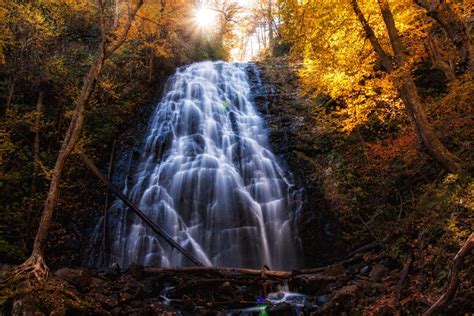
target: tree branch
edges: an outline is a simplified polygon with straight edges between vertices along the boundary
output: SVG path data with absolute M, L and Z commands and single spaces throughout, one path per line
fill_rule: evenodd
M 379 57 L 384 68 L 389 72 L 393 71 L 393 66 L 390 58 L 381 45 L 372 28 L 365 17 L 358 4 L 357 0 L 351 0 L 351 5 L 355 14 L 362 25 L 366 35 L 373 47 L 375 51 Z
M 128 33 L 133 23 L 134 18 L 140 8 L 143 4 L 144 0 L 138 0 L 138 1 L 135 7 L 129 14 L 123 30 L 119 37 L 114 41 L 109 46 L 104 49 L 104 53 L 105 59 L 107 58 L 125 42 Z
M 102 174 L 91 160 L 86 156 L 84 152 L 80 151 L 79 153 L 79 157 L 84 163 L 89 170 L 102 182 L 106 185 L 108 189 L 114 193 L 124 204 L 128 206 L 130 210 L 134 212 L 150 229 L 159 236 L 172 247 L 180 252 L 193 263 L 198 266 L 204 266 L 204 264 L 192 254 L 185 249 L 168 234 L 167 232 L 157 225 L 131 201 L 119 190 L 115 187 L 113 185 L 107 177 Z
M 472 233 L 456 255 L 453 260 L 452 266 L 450 274 L 451 276 L 448 288 L 444 294 L 426 311 L 423 314 L 423 316 L 428 316 L 435 315 L 442 311 L 446 307 L 450 301 L 454 296 L 457 290 L 459 283 L 459 273 L 465 256 L 469 254 L 470 250 L 474 247 L 474 233 Z
M 431 9 L 430 8 L 429 4 L 426 2 L 422 0 L 414 0 L 415 4 L 416 4 L 421 7 L 427 10 Z

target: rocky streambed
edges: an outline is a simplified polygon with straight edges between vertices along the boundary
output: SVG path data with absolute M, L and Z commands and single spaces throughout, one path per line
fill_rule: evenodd
M 8 274 L 4 273 L 1 289 L 3 297 L 0 304 L 1 315 L 40 315 L 44 314 L 89 315 L 160 315 L 168 313 L 177 315 L 206 314 L 257 315 L 263 311 L 275 315 L 294 315 L 295 311 L 306 314 L 334 314 L 359 310 L 364 299 L 381 295 L 394 290 L 398 282 L 398 271 L 396 265 L 380 264 L 383 260 L 361 249 L 351 256 L 338 263 L 318 268 L 287 272 L 278 271 L 203 267 L 169 269 L 149 268 L 133 265 L 123 272 L 118 266 L 100 270 L 64 268 L 55 271 L 49 280 L 41 283 L 32 280 L 20 282 L 5 279 Z M 376 249 L 377 245 L 372 245 L 369 250 Z

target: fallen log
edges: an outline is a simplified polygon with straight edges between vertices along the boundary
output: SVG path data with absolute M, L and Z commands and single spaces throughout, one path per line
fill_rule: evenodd
M 268 278 L 288 279 L 292 277 L 301 273 L 297 271 L 290 272 L 286 271 L 271 271 L 263 269 L 258 270 L 256 269 L 239 268 L 217 267 L 191 267 L 169 268 L 158 268 L 150 267 L 143 270 L 144 274 L 149 276 L 155 274 L 157 275 L 166 273 L 187 274 L 191 274 L 195 273 L 201 275 L 207 273 L 211 274 L 215 274 L 225 276 L 234 276 L 238 275 L 243 276 L 248 276 L 253 278 L 259 276 L 264 278 Z
M 124 204 L 128 206 L 150 229 L 164 240 L 171 246 L 183 254 L 187 258 L 192 262 L 198 266 L 204 266 L 204 264 L 186 250 L 178 243 L 166 232 L 158 226 L 144 213 L 132 202 L 105 177 L 98 169 L 92 161 L 83 152 L 79 152 L 79 156 L 89 170 L 100 180 L 107 186 L 107 188 L 120 198 Z

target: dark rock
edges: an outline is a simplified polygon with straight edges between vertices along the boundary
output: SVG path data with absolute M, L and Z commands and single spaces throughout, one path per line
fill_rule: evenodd
M 360 270 L 361 274 L 367 274 L 369 272 L 370 268 L 369 266 L 365 266 Z
M 111 268 L 114 273 L 120 274 L 122 270 L 121 269 L 120 265 L 118 263 L 114 262 L 113 264 L 112 262 Z
M 317 300 L 319 304 L 323 304 L 329 301 L 330 297 L 328 294 L 323 294 L 325 295 L 321 295 L 317 297 Z
M 135 279 L 135 280 L 140 281 L 143 279 L 143 266 L 132 263 L 129 267 L 128 269 L 130 273 Z
M 81 290 L 85 289 L 89 286 L 91 282 L 91 278 L 90 274 L 86 272 L 87 271 L 81 269 L 61 268 L 54 273 L 55 276 L 64 280 L 77 287 Z
M 101 271 L 100 275 L 108 280 L 112 280 L 113 281 L 118 279 L 121 275 L 121 270 L 120 266 L 116 263 L 114 263 L 109 267 L 101 269 Z
M 147 278 L 144 282 L 143 291 L 145 296 L 148 297 L 155 297 L 159 296 L 161 288 L 160 290 L 160 287 L 158 285 L 159 278 L 155 278 Z
M 108 282 L 102 278 L 98 277 L 91 277 L 91 282 L 90 286 L 98 287 L 102 287 Z
M 326 294 L 330 292 L 333 284 L 339 280 L 339 277 L 322 274 L 303 274 L 295 277 L 291 280 L 290 287 L 296 289 L 300 292 L 310 295 L 317 295 Z
M 337 264 L 329 266 L 325 268 L 324 273 L 325 274 L 329 276 L 339 276 L 345 274 L 346 269 L 345 269 L 344 265 L 340 263 L 341 264 Z
M 372 280 L 376 282 L 380 282 L 387 274 L 389 269 L 384 266 L 380 265 L 375 265 L 371 270 L 369 274 L 369 276 Z
M 333 292 L 331 299 L 327 303 L 323 305 L 321 310 L 317 313 L 324 315 L 342 315 L 348 311 L 350 311 L 356 306 L 356 302 L 358 295 L 359 287 L 356 285 L 347 285 L 338 290 Z

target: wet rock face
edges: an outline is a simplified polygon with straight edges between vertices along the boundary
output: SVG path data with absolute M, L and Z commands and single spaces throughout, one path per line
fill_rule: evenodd
M 298 83 L 293 73 L 286 66 L 279 69 L 270 69 L 265 65 L 257 65 L 261 68 L 248 66 L 248 75 L 252 84 L 252 90 L 258 110 L 264 116 L 267 123 L 270 145 L 275 154 L 288 168 L 293 174 L 296 185 L 303 189 L 304 201 L 298 224 L 299 235 L 302 241 L 306 267 L 312 267 L 329 263 L 339 258 L 346 250 L 340 241 L 337 220 L 332 214 L 328 201 L 324 199 L 323 185 L 326 168 L 315 157 L 327 154 L 333 148 L 330 140 L 324 138 L 320 132 L 310 111 L 310 104 L 298 95 Z M 279 67 L 272 64 L 272 68 Z

